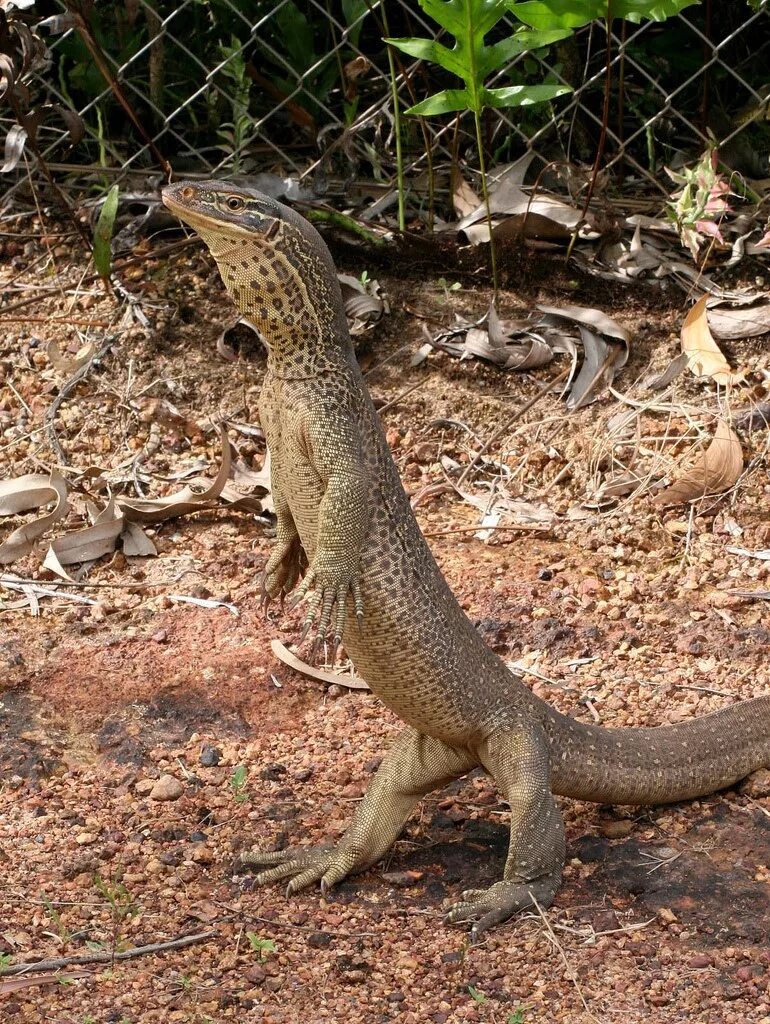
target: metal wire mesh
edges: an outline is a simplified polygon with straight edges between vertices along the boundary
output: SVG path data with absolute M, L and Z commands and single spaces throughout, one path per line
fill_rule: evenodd
M 51 67 L 35 83 L 43 98 L 78 108 L 87 128 L 85 138 L 64 164 L 63 137 L 53 128 L 41 128 L 39 144 L 45 158 L 72 172 L 73 163 L 117 179 L 156 167 L 159 152 L 179 171 L 209 176 L 269 170 L 306 181 L 317 193 L 361 179 L 392 191 L 396 173 L 391 67 L 382 38 L 386 33 L 434 36 L 437 29 L 414 2 L 373 0 L 210 0 L 205 6 L 197 1 L 134 0 L 124 5 L 98 4 L 89 25 L 104 67 L 99 71 L 74 27 L 50 39 Z M 723 151 L 736 151 L 740 170 L 767 177 L 766 126 L 770 71 L 770 1 L 708 0 L 666 23 L 616 23 L 609 44 L 600 25 L 587 28 L 568 41 L 534 53 L 519 55 L 495 75 L 493 86 L 555 80 L 573 87 L 569 96 L 535 107 L 486 112 L 486 144 L 497 163 L 530 150 L 544 163 L 591 166 L 601 136 L 605 137 L 603 167 L 621 180 L 660 182 L 662 167 L 678 152 L 696 156 L 714 138 Z M 428 167 L 434 172 L 458 158 L 473 163 L 471 126 L 462 119 L 405 120 L 402 130 L 405 176 L 418 192 Z M 395 87 L 402 109 L 436 87 L 435 70 L 395 55 Z M 608 74 L 611 82 L 606 109 L 603 94 Z M 129 105 L 142 131 L 125 116 Z M 740 138 L 751 139 L 741 155 Z

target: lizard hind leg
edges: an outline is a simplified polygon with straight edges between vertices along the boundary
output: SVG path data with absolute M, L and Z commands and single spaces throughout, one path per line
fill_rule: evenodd
M 394 843 L 417 802 L 425 794 L 470 771 L 479 762 L 466 751 L 459 750 L 407 727 L 399 735 L 378 769 L 354 815 L 352 822 L 336 846 L 302 847 L 276 852 L 254 850 L 241 854 L 240 863 L 260 868 L 255 878 L 256 885 L 288 880 L 287 896 L 319 881 L 323 890 L 330 888 L 348 875 L 363 871 L 378 861 Z
M 461 900 L 451 908 L 447 916 L 448 923 L 471 923 L 473 942 L 483 931 L 536 904 L 542 907 L 550 904 L 560 884 L 565 852 L 563 820 L 550 789 L 550 763 L 548 746 L 539 724 L 522 723 L 520 727 L 494 733 L 478 749 L 480 759 L 511 807 L 510 838 L 503 879 L 484 890 L 467 890 L 461 894 Z

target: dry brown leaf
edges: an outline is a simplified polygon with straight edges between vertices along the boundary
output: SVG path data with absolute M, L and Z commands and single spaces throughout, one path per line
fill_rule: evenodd
M 57 370 L 71 374 L 87 363 L 93 356 L 95 349 L 94 343 L 90 342 L 80 348 L 74 356 L 63 354 L 57 340 L 53 339 L 47 345 L 47 356 L 50 364 Z
M 564 305 L 556 307 L 538 303 L 537 308 L 548 315 L 577 322 L 600 334 L 615 338 L 623 342 L 628 346 L 631 342 L 631 334 L 616 321 L 596 308 L 570 305 Z
M 32 976 L 27 975 L 0 980 L 0 997 L 6 995 L 33 987 L 55 985 L 65 982 L 88 978 L 92 976 L 91 972 L 81 971 Z
M 708 308 L 708 325 L 713 336 L 727 340 L 732 340 L 759 336 L 770 332 L 770 300 L 755 305 L 734 307 L 727 308 L 723 306 Z
M 464 353 L 495 363 L 505 369 L 531 369 L 547 364 L 553 359 L 553 353 L 547 342 L 532 331 L 528 323 L 517 321 L 500 319 L 492 302 L 489 309 L 486 329 L 475 327 L 468 330 L 463 347 Z
M 681 329 L 681 343 L 683 352 L 687 353 L 689 369 L 698 377 L 708 376 L 724 387 L 738 379 L 733 373 L 729 364 L 715 342 L 710 331 L 706 311 L 708 295 L 704 295 L 688 312 Z
M 216 501 L 226 484 L 230 473 L 232 458 L 230 445 L 225 427 L 220 424 L 220 437 L 222 445 L 222 462 L 215 480 L 202 490 L 196 491 L 190 483 L 175 494 L 156 499 L 118 499 L 117 504 L 127 521 L 148 524 L 158 523 L 170 518 L 216 507 Z
M 291 652 L 278 639 L 272 639 L 271 644 L 271 649 L 276 657 L 297 672 L 325 683 L 342 685 L 350 689 L 361 690 L 370 690 L 364 680 L 357 676 L 319 669 L 304 662 Z
M 341 273 L 337 275 L 340 284 L 346 316 L 348 320 L 351 334 L 358 335 L 371 328 L 385 314 L 389 313 L 389 304 L 378 281 L 374 280 L 363 281 L 350 275 Z
M 152 540 L 138 523 L 132 522 L 125 522 L 121 536 L 123 552 L 127 557 L 152 557 L 157 556 L 157 549 Z
M 685 503 L 709 494 L 722 493 L 732 487 L 740 477 L 743 469 L 743 454 L 739 439 L 728 423 L 720 418 L 712 442 L 698 457 L 691 467 L 683 472 L 676 480 L 653 498 L 653 503 L 658 506 L 667 506 Z
M 0 547 L 0 564 L 7 564 L 28 553 L 37 539 L 66 514 L 68 506 L 66 481 L 58 474 L 53 472 L 49 476 L 42 474 L 30 474 L 6 481 L 0 482 L 0 515 L 12 515 L 44 505 L 57 500 L 52 512 L 18 528 L 9 535 Z
M 479 197 L 470 185 L 461 174 L 457 173 L 454 178 L 454 187 L 452 193 L 452 201 L 454 211 L 457 217 L 462 218 L 466 217 L 478 208 L 481 202 Z
M 63 570 L 63 566 L 96 560 L 116 549 L 117 540 L 124 526 L 122 514 L 115 508 L 115 499 L 111 496 L 107 505 L 98 515 L 92 525 L 83 529 L 69 532 L 51 542 L 43 566 L 69 580 L 68 574 Z
M 546 324 L 565 320 L 577 324 L 583 345 L 584 357 L 579 373 L 571 383 L 567 407 L 573 410 L 583 407 L 596 399 L 601 388 L 611 383 L 628 359 L 631 335 L 624 327 L 598 309 L 569 305 L 557 307 L 539 304 L 537 308 L 546 315 Z M 576 362 L 576 352 L 572 360 Z M 552 341 L 552 348 L 557 348 Z

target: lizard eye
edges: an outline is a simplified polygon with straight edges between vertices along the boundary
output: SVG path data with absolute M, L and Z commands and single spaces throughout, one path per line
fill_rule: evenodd
M 227 208 L 233 212 L 238 212 L 244 208 L 244 201 L 240 197 L 234 196 L 229 196 L 226 201 Z

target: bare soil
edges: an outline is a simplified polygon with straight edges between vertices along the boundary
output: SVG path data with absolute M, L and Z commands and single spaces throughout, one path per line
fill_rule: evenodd
M 61 984 L 0 991 L 2 1021 L 68 1024 L 416 1022 L 586 1022 L 595 1020 L 768 1024 L 770 1015 L 770 807 L 767 779 L 690 803 L 643 811 L 564 802 L 569 848 L 563 888 L 545 915 L 525 914 L 469 947 L 465 931 L 443 925 L 441 911 L 460 891 L 499 879 L 505 856 L 507 815 L 488 779 L 479 773 L 425 799 L 387 861 L 324 897 L 313 889 L 287 900 L 279 887 L 257 889 L 235 860 L 244 847 L 333 841 L 340 835 L 399 722 L 374 697 L 305 679 L 275 660 L 269 640 L 293 641 L 302 611 L 259 611 L 257 580 L 272 544 L 269 526 L 224 508 L 156 526 L 157 559 L 107 556 L 76 576 L 95 605 L 41 597 L 39 617 L 16 605 L 22 594 L 0 590 L 0 871 L 0 953 L 8 964 L 120 951 L 202 932 L 214 935 L 187 948 L 85 966 L 89 976 Z M 602 510 L 585 507 L 613 452 L 611 419 L 626 407 L 605 390 L 596 404 L 568 416 L 557 393 L 541 399 L 489 452 L 510 470 L 509 494 L 549 505 L 557 519 L 547 532 L 496 532 L 484 543 L 465 529 L 478 523 L 479 511 L 446 490 L 419 502 L 417 517 L 452 588 L 487 642 L 505 659 L 520 661 L 535 692 L 578 719 L 632 727 L 680 721 L 770 689 L 768 602 L 740 595 L 770 588 L 770 562 L 727 551 L 770 548 L 766 431 L 742 436 L 747 472 L 730 494 L 661 513 L 645 493 Z M 233 314 L 208 256 L 192 247 L 167 258 L 146 257 L 121 273 L 125 285 L 144 302 L 152 327 L 124 323 L 111 350 L 63 400 L 54 423 L 70 480 L 92 465 L 112 472 L 145 449 L 154 429 L 162 444 L 142 462 L 157 495 L 182 486 L 166 479 L 201 455 L 217 461 L 216 419 L 254 425 L 264 357 L 246 342 L 235 364 L 216 355 L 216 341 Z M 490 294 L 471 280 L 455 293 L 430 280 L 381 277 L 393 310 L 367 337 L 361 356 L 375 399 L 388 403 L 419 381 L 421 386 L 382 413 L 389 442 L 410 493 L 445 481 L 442 455 L 465 465 L 479 444 L 459 420 L 483 442 L 556 371 L 515 374 L 438 353 L 412 368 L 409 354 L 456 311 L 479 316 Z M 14 313 L 22 285 L 45 284 L 45 247 L 8 249 L 0 340 L 0 476 L 7 477 L 56 467 L 43 417 L 67 376 L 51 365 L 46 346 L 54 337 L 67 353 L 78 349 L 89 320 L 116 325 L 124 307 L 97 284 L 64 289 Z M 694 416 L 710 423 L 725 401 L 708 382 L 682 377 L 664 401 L 637 383 L 677 354 L 682 296 L 658 289 L 622 290 L 569 274 L 559 259 L 518 255 L 533 264 L 500 299 L 502 313 L 521 316 L 538 302 L 597 305 L 634 333 L 630 360 L 614 387 L 641 402 L 679 405 L 686 412 L 647 410 L 640 418 L 639 460 L 662 476 L 687 445 L 674 442 Z M 729 398 L 733 415 L 765 396 L 767 341 L 726 345 L 732 363 L 748 368 L 747 384 Z M 56 586 L 40 546 L 4 571 Z M 256 468 L 265 453 L 259 437 L 233 428 L 230 438 Z M 150 791 L 164 775 L 179 780 L 173 799 L 157 800 Z M 224 600 L 238 611 L 178 603 L 174 595 Z M 59 280 L 84 257 L 63 249 L 55 259 Z M 500 469 L 488 464 L 467 485 L 475 492 Z M 170 400 L 180 416 L 160 416 L 157 398 Z

